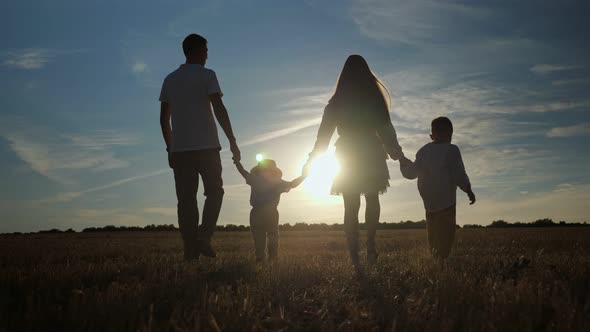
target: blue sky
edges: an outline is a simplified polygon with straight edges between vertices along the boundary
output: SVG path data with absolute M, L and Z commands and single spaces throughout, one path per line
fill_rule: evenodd
M 0 8 L 0 232 L 29 231 L 56 227 L 80 229 L 91 226 L 176 223 L 174 187 L 160 132 L 158 95 L 163 77 L 184 61 L 180 45 L 187 33 L 200 33 L 209 40 L 209 68 L 216 70 L 247 167 L 253 165 L 258 151 L 277 160 L 287 179 L 297 176 L 301 163 L 313 145 L 320 117 L 347 55 L 361 53 L 391 92 L 393 122 L 406 155 L 412 156 L 428 139 L 430 119 L 447 114 L 455 124 L 454 141 L 461 149 L 479 201 L 471 207 L 459 191 L 458 224 L 487 223 L 496 219 L 528 221 L 543 217 L 585 222 L 590 214 L 590 158 L 587 153 L 590 130 L 590 49 L 588 42 L 590 4 L 584 1 L 389 1 L 383 0 L 229 1 L 36 1 L 3 1 Z M 281 222 L 340 222 L 343 214 L 339 198 L 319 195 L 301 187 L 282 197 Z M 423 208 L 414 182 L 401 179 L 396 162 L 390 161 L 391 188 L 382 198 L 382 221 L 422 220 Z M 219 223 L 248 224 L 248 192 L 225 150 L 222 154 L 226 195 Z

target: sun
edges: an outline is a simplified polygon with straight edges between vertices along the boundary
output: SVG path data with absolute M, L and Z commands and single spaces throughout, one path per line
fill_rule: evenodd
M 330 147 L 327 152 L 315 158 L 310 167 L 309 175 L 303 183 L 302 186 L 305 191 L 317 202 L 325 204 L 332 204 L 336 202 L 341 202 L 335 197 L 330 195 L 330 191 L 332 183 L 339 170 L 339 166 L 334 154 L 335 150 L 334 147 Z

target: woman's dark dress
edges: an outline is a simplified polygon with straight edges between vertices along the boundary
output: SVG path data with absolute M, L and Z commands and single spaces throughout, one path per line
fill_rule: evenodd
M 335 106 L 328 104 L 325 108 L 313 154 L 325 151 L 336 128 L 340 137 L 336 143 L 336 155 L 339 165 L 339 171 L 334 180 L 331 190 L 332 195 L 349 194 L 381 194 L 387 191 L 389 184 L 389 173 L 386 161 L 388 151 L 395 160 L 402 156 L 402 150 L 398 143 L 395 131 L 390 121 L 379 125 L 372 124 L 361 117 L 352 118 L 350 114 L 340 112 Z

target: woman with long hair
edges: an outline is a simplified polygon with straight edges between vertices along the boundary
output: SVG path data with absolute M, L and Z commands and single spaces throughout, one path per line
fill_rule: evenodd
M 336 143 L 336 157 L 339 163 L 340 169 L 334 180 L 331 190 L 333 195 L 342 195 L 344 203 L 344 226 L 352 262 L 357 272 L 361 272 L 359 261 L 359 215 L 361 196 L 365 196 L 366 205 L 365 220 L 367 227 L 367 262 L 372 265 L 378 259 L 375 244 L 375 237 L 380 215 L 379 195 L 385 192 L 389 186 L 389 171 L 386 163 L 387 155 L 396 161 L 403 156 L 389 113 L 387 89 L 371 71 L 365 59 L 359 55 L 350 55 L 346 61 L 339 78 L 334 94 L 325 108 L 314 148 L 310 155 L 309 162 L 327 149 L 334 131 L 337 130 L 339 137 Z

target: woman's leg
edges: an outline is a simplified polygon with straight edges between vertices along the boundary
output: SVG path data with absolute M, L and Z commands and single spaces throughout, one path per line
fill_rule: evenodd
M 372 264 L 376 262 L 377 257 L 377 253 L 375 243 L 375 239 L 377 227 L 379 222 L 380 214 L 380 207 L 379 196 L 376 192 L 375 194 L 366 194 L 365 197 L 366 202 L 365 219 L 367 230 L 367 257 L 368 263 Z
M 343 194 L 344 206 L 344 227 L 347 238 L 351 259 L 354 265 L 358 266 L 359 262 L 358 249 L 358 241 L 359 233 L 358 229 L 359 223 L 358 214 L 360 207 L 360 194 L 357 193 L 353 194 L 349 193 L 347 194 Z

